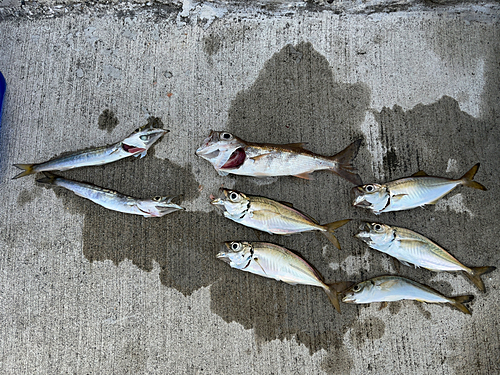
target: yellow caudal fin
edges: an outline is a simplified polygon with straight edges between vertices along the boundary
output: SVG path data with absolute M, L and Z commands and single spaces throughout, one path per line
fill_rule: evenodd
M 450 299 L 454 301 L 449 303 L 451 304 L 451 305 L 466 314 L 471 315 L 471 311 L 463 304 L 470 302 L 475 297 L 472 295 L 462 295 L 464 296 L 450 297 Z
M 24 171 L 20 173 L 14 177 L 12 178 L 15 179 L 29 175 L 35 173 L 33 170 L 33 168 L 34 164 L 14 164 L 14 166 Z
M 468 172 L 463 175 L 460 179 L 463 185 L 466 186 L 477 189 L 483 190 L 487 190 L 488 189 L 481 184 L 475 181 L 473 181 L 473 179 L 481 163 L 477 163 L 479 164 L 474 165 Z
M 464 271 L 465 275 L 471 280 L 473 284 L 477 286 L 480 291 L 485 292 L 485 287 L 483 282 L 481 278 L 482 275 L 493 271 L 497 268 L 493 266 L 487 266 L 485 267 L 472 267 L 470 268 L 472 272 L 470 273 Z
M 332 168 L 331 171 L 337 174 L 345 179 L 350 182 L 356 185 L 362 185 L 361 177 L 357 174 L 355 169 L 352 164 L 353 160 L 357 154 L 362 141 L 361 139 L 358 139 L 345 148 L 344 150 L 333 156 L 328 158 L 336 162 L 335 167 Z
M 343 291 L 344 291 L 351 287 L 354 283 L 352 282 L 336 282 L 338 283 L 329 284 L 325 284 L 325 285 L 324 289 L 330 300 L 330 301 L 337 311 L 337 312 L 341 313 L 340 306 L 340 297 Z
M 331 242 L 340 250 L 341 248 L 337 238 L 334 236 L 333 232 L 338 228 L 348 223 L 351 219 L 345 219 L 347 220 L 342 220 L 323 225 L 323 227 L 327 230 L 322 232 L 330 241 Z

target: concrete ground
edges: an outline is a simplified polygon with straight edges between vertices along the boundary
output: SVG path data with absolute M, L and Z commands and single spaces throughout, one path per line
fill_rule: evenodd
M 483 294 L 462 276 L 401 266 L 398 272 L 391 259 L 352 237 L 362 220 L 374 220 L 410 228 L 436 241 L 468 266 L 499 266 L 498 238 L 500 155 L 500 35 L 498 3 L 340 2 L 230 2 L 139 3 L 20 2 L 8 0 L 0 8 L 0 68 L 8 83 L 0 135 L 0 374 L 500 374 L 499 270 L 484 276 L 487 291 Z M 461 187 L 432 207 L 377 216 L 349 205 L 349 183 L 328 172 L 317 172 L 311 182 L 291 177 L 259 179 L 218 175 L 210 164 L 193 153 L 212 129 L 227 130 L 249 141 L 281 143 L 306 142 L 310 151 L 332 156 L 357 138 L 365 139 L 355 163 L 364 182 L 384 182 L 420 171 L 457 179 L 476 163 L 482 163 L 475 179 L 489 188 L 487 192 Z M 431 286 L 447 295 L 475 294 L 470 317 L 447 306 L 398 301 L 381 310 L 378 302 L 368 306 L 342 305 L 342 315 L 335 312 L 321 288 L 293 286 L 233 269 L 214 257 L 223 241 L 235 239 L 273 241 L 299 253 L 320 271 L 327 281 L 358 280 L 396 272 Z M 181 193 L 185 211 L 150 219 L 109 211 L 65 190 L 36 183 L 33 175 L 12 181 L 18 170 L 11 164 L 42 162 L 66 152 L 114 143 L 148 121 L 171 130 L 143 159 L 130 158 L 104 166 L 61 172 L 65 176 L 140 197 Z M 221 185 L 291 203 L 323 223 L 348 218 L 355 220 L 336 232 L 343 248 L 339 252 L 323 236 L 313 233 L 281 237 L 258 233 L 226 219 L 207 202 Z

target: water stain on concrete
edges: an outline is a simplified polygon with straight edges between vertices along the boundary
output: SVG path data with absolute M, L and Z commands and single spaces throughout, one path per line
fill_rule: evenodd
M 381 319 L 374 317 L 370 317 L 362 321 L 358 321 L 352 326 L 352 330 L 350 335 L 352 343 L 357 349 L 361 349 L 367 340 L 372 341 L 376 339 L 380 339 L 384 334 L 385 330 L 385 323 Z
M 30 191 L 26 189 L 23 189 L 21 193 L 19 195 L 17 199 L 17 204 L 21 206 L 21 207 L 33 201 L 41 195 L 40 190 L 34 190 Z
M 104 130 L 105 130 L 109 133 L 111 133 L 116 126 L 117 126 L 119 122 L 114 112 L 108 109 L 106 109 L 99 115 L 98 120 L 98 125 L 99 129 Z
M 230 107 L 227 130 L 246 140 L 255 142 L 290 143 L 309 141 L 307 149 L 324 155 L 332 155 L 340 151 L 351 142 L 361 137 L 360 127 L 370 102 L 370 90 L 363 84 L 346 84 L 337 82 L 327 59 L 315 50 L 311 43 L 300 43 L 295 46 L 287 45 L 266 62 L 256 81 L 250 88 L 237 94 Z M 224 270 L 211 288 L 211 310 L 228 322 L 236 321 L 248 329 L 253 329 L 258 340 L 294 339 L 309 348 L 311 354 L 323 349 L 329 352 L 322 366 L 328 371 L 349 372 L 353 364 L 342 344 L 342 337 L 357 319 L 357 306 L 341 305 L 343 311 L 341 315 L 334 310 L 323 290 L 308 286 L 294 286 L 231 269 L 226 264 Z M 348 190 L 352 185 L 328 172 L 314 173 L 315 181 L 307 181 L 292 177 L 277 178 L 266 184 L 249 184 L 250 178 L 235 175 L 235 188 L 251 195 L 258 195 L 293 203 L 295 207 L 307 213 L 322 223 L 353 217 Z M 327 282 L 344 281 L 349 277 L 342 268 L 334 271 L 327 265 L 332 262 L 340 263 L 348 256 L 359 252 L 359 246 L 351 238 L 356 229 L 356 224 L 349 224 L 335 232 L 343 248 L 341 252 L 333 248 L 325 237 L 314 233 L 286 236 L 260 235 L 261 239 L 276 243 L 296 252 L 318 269 Z M 360 156 L 365 154 L 363 149 L 354 163 L 364 169 Z
M 401 303 L 397 301 L 389 303 L 388 307 L 391 314 L 391 315 L 395 315 L 398 314 L 401 309 Z

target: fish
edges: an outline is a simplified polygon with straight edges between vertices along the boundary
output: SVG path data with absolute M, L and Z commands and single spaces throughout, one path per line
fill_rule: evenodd
M 210 135 L 204 141 L 202 146 L 197 149 L 196 154 L 211 163 L 219 174 L 223 176 L 230 174 L 259 177 L 280 176 L 293 176 L 305 179 L 312 179 L 311 172 L 322 170 L 328 170 L 344 178 L 355 185 L 362 185 L 360 176 L 356 173 L 352 163 L 357 154 L 362 142 L 361 138 L 355 141 L 342 151 L 333 156 L 329 157 L 316 154 L 304 148 L 305 143 L 279 144 L 263 144 L 247 142 L 225 131 L 211 131 Z
M 403 277 L 387 275 L 373 278 L 356 284 L 345 292 L 341 302 L 347 303 L 360 304 L 366 304 L 376 302 L 388 302 L 404 300 L 414 300 L 427 303 L 437 303 L 448 304 L 466 314 L 471 315 L 471 311 L 464 305 L 473 299 L 474 295 L 464 295 L 453 297 L 447 297 L 429 287 Z
M 383 212 L 406 210 L 427 205 L 435 204 L 438 200 L 449 193 L 460 185 L 482 190 L 488 190 L 483 185 L 473 180 L 473 179 L 480 165 L 479 163 L 475 165 L 459 179 L 450 179 L 441 177 L 429 176 L 422 170 L 409 177 L 396 180 L 382 184 L 368 184 L 355 187 L 352 189 L 353 199 L 353 206 L 365 208 L 371 210 L 377 215 Z
M 49 184 L 62 187 L 105 208 L 111 210 L 129 214 L 141 215 L 145 217 L 161 217 L 167 214 L 180 210 L 186 210 L 171 201 L 177 196 L 156 196 L 150 199 L 140 199 L 124 195 L 115 191 L 98 187 L 94 185 L 86 183 L 74 181 L 57 176 L 49 172 L 43 172 L 44 177 L 35 181 L 40 183 Z
M 143 158 L 147 153 L 148 149 L 160 138 L 169 131 L 164 129 L 150 127 L 146 125 L 137 129 L 127 137 L 121 141 L 113 145 L 94 148 L 74 153 L 37 164 L 14 164 L 14 166 L 24 171 L 12 178 L 15 179 L 40 172 L 49 171 L 63 171 L 75 168 L 90 166 L 97 166 L 113 162 L 131 156 Z
M 222 251 L 217 254 L 217 258 L 222 260 L 227 263 L 233 268 L 238 269 L 268 278 L 274 279 L 280 281 L 293 285 L 299 284 L 317 286 L 323 288 L 328 296 L 330 301 L 337 311 L 340 313 L 340 304 L 339 299 L 342 292 L 354 283 L 348 282 L 339 282 L 331 284 L 324 283 L 322 276 L 310 265 L 303 259 L 289 250 L 280 246 L 270 243 L 258 242 L 234 241 L 224 243 Z
M 281 203 L 268 198 L 256 196 L 248 196 L 240 192 L 223 188 L 220 190 L 224 193 L 224 198 L 214 198 L 211 202 L 212 205 L 219 206 L 224 210 L 224 216 L 229 219 L 246 226 L 272 234 L 286 235 L 303 232 L 312 231 L 320 231 L 340 250 L 340 245 L 337 239 L 333 234 L 334 230 L 348 223 L 350 219 L 336 221 L 328 224 L 322 225 L 307 215 L 297 210 L 289 203 Z
M 408 229 L 377 223 L 365 223 L 362 230 L 354 236 L 365 242 L 372 248 L 394 257 L 407 266 L 413 265 L 437 272 L 441 271 L 456 272 L 462 272 L 480 291 L 485 292 L 485 286 L 481 279 L 481 275 L 494 271 L 496 267 L 489 266 L 485 267 L 467 267 L 460 262 L 441 247 L 425 237 Z

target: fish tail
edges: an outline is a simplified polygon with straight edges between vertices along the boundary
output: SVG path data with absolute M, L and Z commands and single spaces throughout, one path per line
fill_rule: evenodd
M 357 174 L 355 169 L 352 163 L 358 152 L 360 146 L 362 142 L 362 139 L 358 139 L 345 148 L 344 150 L 329 158 L 336 163 L 331 169 L 331 171 L 337 174 L 345 179 L 350 182 L 356 185 L 362 185 L 361 177 Z
M 42 172 L 45 177 L 38 179 L 36 179 L 36 182 L 50 184 L 54 184 L 57 177 L 57 176 L 51 173 L 47 172 Z
M 475 165 L 467 172 L 460 178 L 462 184 L 469 187 L 482 190 L 487 190 L 487 188 L 481 184 L 475 181 L 473 181 L 473 179 L 480 165 L 480 163 L 478 163 Z
M 469 273 L 464 271 L 465 274 L 472 282 L 475 285 L 483 292 L 485 292 L 485 287 L 483 282 L 481 278 L 482 275 L 493 271 L 497 268 L 493 266 L 487 266 L 485 267 L 472 267 L 470 268 L 472 272 Z
M 338 283 L 326 284 L 325 285 L 324 289 L 330 300 L 330 301 L 334 307 L 337 311 L 337 312 L 341 313 L 340 306 L 340 297 L 343 291 L 344 291 L 353 285 L 353 283 L 351 282 L 336 282 Z
M 339 250 L 341 249 L 340 245 L 338 241 L 338 240 L 333 233 L 336 229 L 348 223 L 351 219 L 345 219 L 347 220 L 342 220 L 323 225 L 323 227 L 327 230 L 322 232 Z
M 471 315 L 471 311 L 463 304 L 470 302 L 475 297 L 472 295 L 461 295 L 463 296 L 450 297 L 450 300 L 452 300 L 452 302 L 450 302 L 451 305 L 466 314 Z
M 14 177 L 12 178 L 15 179 L 29 175 L 35 173 L 34 169 L 33 171 L 34 164 L 14 164 L 14 166 L 24 171 L 20 173 Z

